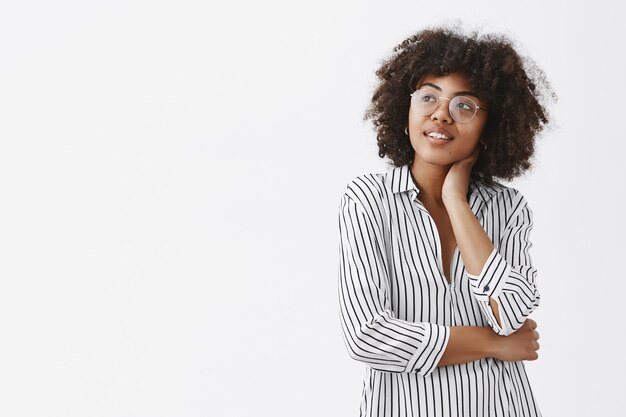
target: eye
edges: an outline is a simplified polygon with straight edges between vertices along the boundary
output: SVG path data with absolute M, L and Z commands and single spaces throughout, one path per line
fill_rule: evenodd
M 455 108 L 459 110 L 459 111 L 468 112 L 475 112 L 476 110 L 476 106 L 474 102 L 466 98 L 458 98 L 454 104 Z
M 436 101 L 436 97 L 433 95 L 427 94 L 423 94 L 421 100 L 424 102 L 434 102 Z

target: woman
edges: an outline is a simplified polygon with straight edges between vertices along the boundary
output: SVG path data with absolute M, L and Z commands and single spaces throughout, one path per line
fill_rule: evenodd
M 371 119 L 376 130 L 380 157 L 389 157 L 393 165 L 386 173 L 360 175 L 349 182 L 341 199 L 339 219 L 340 232 L 339 301 L 344 340 L 351 357 L 367 364 L 360 409 L 361 416 L 541 416 L 522 361 L 537 359 L 539 333 L 535 322 L 528 317 L 541 301 L 536 284 L 536 271 L 529 254 L 533 213 L 520 191 L 497 182 L 496 178 L 509 180 L 530 169 L 535 138 L 549 120 L 541 101 L 546 95 L 554 97 L 542 72 L 529 58 L 523 59 L 504 35 L 465 35 L 456 29 L 438 28 L 422 31 L 400 43 L 376 73 L 380 80 L 365 118 Z

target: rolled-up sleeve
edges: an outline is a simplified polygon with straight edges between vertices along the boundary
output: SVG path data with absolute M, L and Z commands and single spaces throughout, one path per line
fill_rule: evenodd
M 376 370 L 399 373 L 406 372 L 416 372 L 424 376 L 429 375 L 436 367 L 444 351 L 450 336 L 450 327 L 427 322 L 410 322 L 396 318 L 394 312 L 391 308 L 389 291 L 388 262 L 384 245 L 377 236 L 382 236 L 383 231 L 376 228 L 375 223 L 362 206 L 345 193 L 341 200 L 339 214 L 340 244 L 338 292 L 340 316 L 344 339 L 351 358 L 364 363 Z
M 529 315 L 539 305 L 540 297 L 536 284 L 537 271 L 531 261 L 529 250 L 532 246 L 529 236 L 533 226 L 533 213 L 525 199 L 518 193 L 515 200 L 516 209 L 509 219 L 498 243 L 490 254 L 481 271 L 478 275 L 468 274 L 473 292 L 493 330 L 502 336 L 510 335 L 521 327 Z M 501 324 L 497 322 L 489 301 L 490 296 L 497 302 Z

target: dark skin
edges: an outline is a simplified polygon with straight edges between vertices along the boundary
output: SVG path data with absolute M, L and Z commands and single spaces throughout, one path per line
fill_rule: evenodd
M 533 319 L 527 319 L 520 329 L 508 336 L 501 336 L 497 334 L 490 328 L 475 326 L 450 326 L 450 338 L 445 351 L 437 366 L 443 366 L 469 362 L 488 357 L 492 357 L 504 361 L 513 361 L 534 360 L 538 358 L 537 350 L 539 349 L 539 335 L 536 330 L 537 324 Z
M 430 116 L 424 116 L 410 109 L 408 122 L 411 144 L 415 151 L 415 157 L 411 166 L 411 173 L 420 191 L 418 197 L 429 212 L 437 227 L 441 243 L 444 274 L 449 282 L 451 262 L 455 246 L 458 246 L 466 271 L 473 275 L 479 275 L 494 247 L 489 237 L 472 211 L 466 198 L 472 167 L 476 161 L 482 145 L 481 136 L 489 113 L 478 111 L 470 122 L 459 124 L 450 116 L 447 99 L 440 99 L 440 104 Z M 533 319 L 527 319 L 521 328 L 509 336 L 499 336 L 491 328 L 475 326 L 451 326 L 449 342 L 438 366 L 469 362 L 487 357 L 510 361 L 533 360 L 538 358 L 539 334 L 536 330 L 537 324 Z M 450 98 L 456 95 L 470 93 L 479 106 L 489 108 L 477 93 L 472 93 L 467 77 L 459 72 L 443 76 L 425 76 L 415 88 L 427 83 L 437 91 L 438 96 Z M 427 134 L 433 129 L 453 139 L 440 144 Z M 489 302 L 497 321 L 501 324 L 497 301 L 490 297 Z

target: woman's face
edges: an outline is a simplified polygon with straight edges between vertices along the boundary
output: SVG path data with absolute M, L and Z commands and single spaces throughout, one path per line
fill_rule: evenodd
M 487 120 L 487 111 L 478 109 L 473 119 L 466 123 L 459 123 L 453 119 L 449 111 L 450 100 L 439 98 L 439 104 L 432 114 L 426 116 L 420 113 L 415 104 L 411 105 L 409 112 L 408 129 L 411 143 L 415 153 L 415 160 L 419 163 L 424 162 L 437 165 L 449 165 L 467 157 L 472 153 L 476 146 L 480 146 L 479 141 Z M 416 85 L 416 89 L 428 90 L 431 94 L 424 100 L 432 100 L 432 96 L 443 97 L 452 99 L 456 96 L 470 97 L 480 108 L 487 107 L 487 103 L 471 90 L 467 77 L 460 73 L 454 73 L 444 76 L 437 76 L 427 75 Z M 437 139 L 432 136 L 437 134 L 446 136 L 450 140 Z M 467 106 L 462 104 L 457 106 L 467 112 Z

